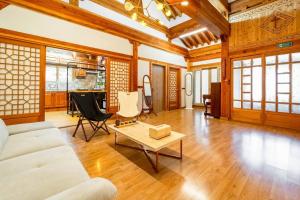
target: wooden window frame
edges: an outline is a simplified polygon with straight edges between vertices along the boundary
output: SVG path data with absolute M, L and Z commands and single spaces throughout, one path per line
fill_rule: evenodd
M 245 110 L 262 111 L 264 107 L 263 108 L 264 96 L 264 81 L 265 83 L 264 76 L 265 67 L 264 64 L 264 59 L 262 55 L 253 55 L 255 56 L 251 56 L 236 58 L 231 60 L 231 68 L 232 80 L 231 89 L 232 93 L 231 100 L 231 109 L 234 110 Z M 253 68 L 256 67 L 261 67 L 262 73 L 262 97 L 261 101 L 257 101 L 253 100 L 253 87 L 252 83 L 253 73 Z M 241 80 L 240 89 L 241 95 L 241 99 L 239 100 L 235 100 L 234 97 L 234 73 L 234 69 L 241 69 L 241 74 L 240 76 Z M 245 92 L 243 91 L 244 87 L 243 79 L 244 75 L 243 76 L 244 70 L 242 69 L 248 69 L 246 68 L 250 68 L 250 75 L 245 76 L 249 76 L 251 80 L 250 82 L 245 85 L 249 84 L 251 87 L 251 92 Z M 253 59 L 257 59 L 260 58 L 261 60 L 261 65 L 253 65 Z M 245 60 L 251 60 L 251 64 L 252 65 L 243 67 L 243 61 Z M 253 109 L 253 103 L 261 103 L 261 109 Z M 245 93 L 250 93 L 250 100 L 244 100 L 243 98 L 243 94 Z M 235 101 L 239 101 L 241 103 L 241 107 L 240 108 L 236 108 L 234 107 L 234 103 Z M 234 65 L 233 65 L 235 61 L 240 61 L 241 63 L 241 67 L 234 67 Z M 243 108 L 243 103 L 246 102 L 250 102 L 250 108 Z
M 300 61 L 293 62 L 292 59 L 292 54 L 295 53 L 300 53 L 300 50 L 295 50 L 291 51 L 282 51 L 275 53 L 269 54 L 265 54 L 265 58 L 272 56 L 276 56 L 275 63 L 271 64 L 264 63 L 265 65 L 265 67 L 275 65 L 276 79 L 275 86 L 276 84 L 276 97 L 275 102 L 267 101 L 264 103 L 275 103 L 275 111 L 267 111 L 265 112 L 272 113 L 289 114 L 296 115 L 300 115 L 299 113 L 293 113 L 292 110 L 292 106 L 295 105 L 300 105 L 300 103 L 293 103 L 292 100 L 292 96 L 293 92 L 292 89 L 293 85 L 292 76 L 293 78 L 292 69 L 292 65 L 295 64 L 300 64 Z M 278 84 L 289 84 L 289 92 L 286 93 L 278 92 Z M 288 64 L 289 66 L 289 72 L 278 73 L 278 66 L 282 64 Z M 278 83 L 278 75 L 280 75 L 281 74 L 289 74 L 289 82 L 282 82 Z M 289 94 L 289 102 L 279 102 L 278 99 L 278 94 Z M 283 54 L 288 54 L 289 56 L 289 60 L 288 62 L 280 63 L 278 61 L 278 56 L 281 55 L 285 55 Z M 278 109 L 278 105 L 281 104 L 289 105 L 289 112 L 279 112 Z

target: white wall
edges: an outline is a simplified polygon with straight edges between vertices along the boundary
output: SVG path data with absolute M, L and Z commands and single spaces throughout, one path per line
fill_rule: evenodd
M 138 60 L 138 86 L 143 86 L 143 79 L 144 75 L 150 75 L 149 71 L 150 67 L 150 63 L 148 61 Z M 138 89 L 139 95 L 139 99 L 138 106 L 141 111 L 142 109 L 142 89 L 140 88 Z M 144 106 L 146 107 L 145 103 Z
M 167 52 L 166 52 L 162 50 L 151 47 L 144 45 L 140 45 L 139 48 L 139 52 L 138 50 L 139 57 L 142 57 L 150 59 L 156 60 L 173 64 L 177 65 L 186 66 L 186 63 L 183 56 Z
M 132 46 L 127 39 L 119 37 L 70 22 L 23 8 L 12 5 L 9 6 L 0 11 L 0 27 L 2 28 L 30 34 L 48 38 L 67 42 L 86 46 L 130 55 L 132 55 Z M 171 53 L 158 49 L 144 45 L 140 45 L 139 48 L 139 56 L 173 64 L 187 66 L 183 56 Z
M 0 27 L 2 28 L 30 34 L 58 40 L 72 43 L 105 50 L 121 53 L 129 55 L 132 55 L 132 46 L 127 39 L 122 38 L 109 34 L 79 25 L 63 20 L 50 16 L 16 6 L 10 5 L 4 9 L 0 13 Z

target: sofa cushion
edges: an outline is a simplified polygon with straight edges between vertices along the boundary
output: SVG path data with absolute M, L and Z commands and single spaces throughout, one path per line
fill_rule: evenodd
M 9 135 L 7 128 L 3 120 L 1 118 L 0 121 L 0 153 L 1 153 L 8 139 L 8 135 Z
M 55 126 L 50 122 L 44 121 L 42 122 L 28 123 L 12 125 L 7 126 L 8 131 L 10 135 L 18 134 L 21 133 L 25 132 L 38 130 L 51 128 L 55 128 Z
M 44 129 L 33 131 L 18 134 L 9 136 L 5 146 L 0 154 L 0 161 L 3 160 L 8 159 L 30 153 L 55 147 L 61 146 L 66 144 L 61 136 L 61 132 L 56 128 L 51 128 L 49 129 Z
M 29 154 L 6 160 L 0 162 L 0 188 L 1 200 L 27 200 L 44 199 L 54 195 L 88 180 L 90 179 L 71 147 L 65 146 L 61 146 Z
M 77 185 L 74 187 L 68 189 L 49 198 L 46 199 L 49 200 L 84 200 L 110 200 L 115 198 L 117 190 L 115 186 L 108 180 L 103 178 L 94 178 Z

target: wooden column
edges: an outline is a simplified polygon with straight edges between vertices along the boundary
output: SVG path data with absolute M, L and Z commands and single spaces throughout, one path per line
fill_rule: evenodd
M 131 71 L 131 91 L 137 91 L 138 87 L 138 46 L 141 44 L 138 42 L 134 41 L 130 41 L 131 45 L 132 43 L 133 51 L 132 60 L 131 64 L 132 62 Z
M 221 46 L 221 117 L 223 117 L 229 119 L 230 117 L 230 109 L 231 105 L 230 96 L 231 89 L 230 85 L 231 75 L 231 66 L 229 56 L 229 41 L 228 36 L 226 36 L 222 35 L 221 38 L 222 43 Z
M 189 59 L 190 58 L 185 58 L 185 60 L 187 64 L 187 72 L 191 72 L 192 71 L 191 67 L 192 69 L 192 64 Z

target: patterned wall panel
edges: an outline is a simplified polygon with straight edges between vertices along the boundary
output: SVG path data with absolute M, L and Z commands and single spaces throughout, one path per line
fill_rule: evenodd
M 178 99 L 177 94 L 178 96 L 177 90 L 177 86 L 178 88 L 177 83 L 178 83 L 177 80 L 177 71 L 170 70 L 169 75 L 169 101 L 172 102 L 177 102 Z
M 25 114 L 40 113 L 40 48 L 34 48 L 0 42 L 0 116 L 19 115 Z
M 117 60 L 111 60 L 110 63 L 110 88 L 110 98 L 109 96 L 110 107 L 117 107 L 118 105 L 118 91 L 126 91 L 126 92 L 130 90 L 130 63 L 125 61 Z

